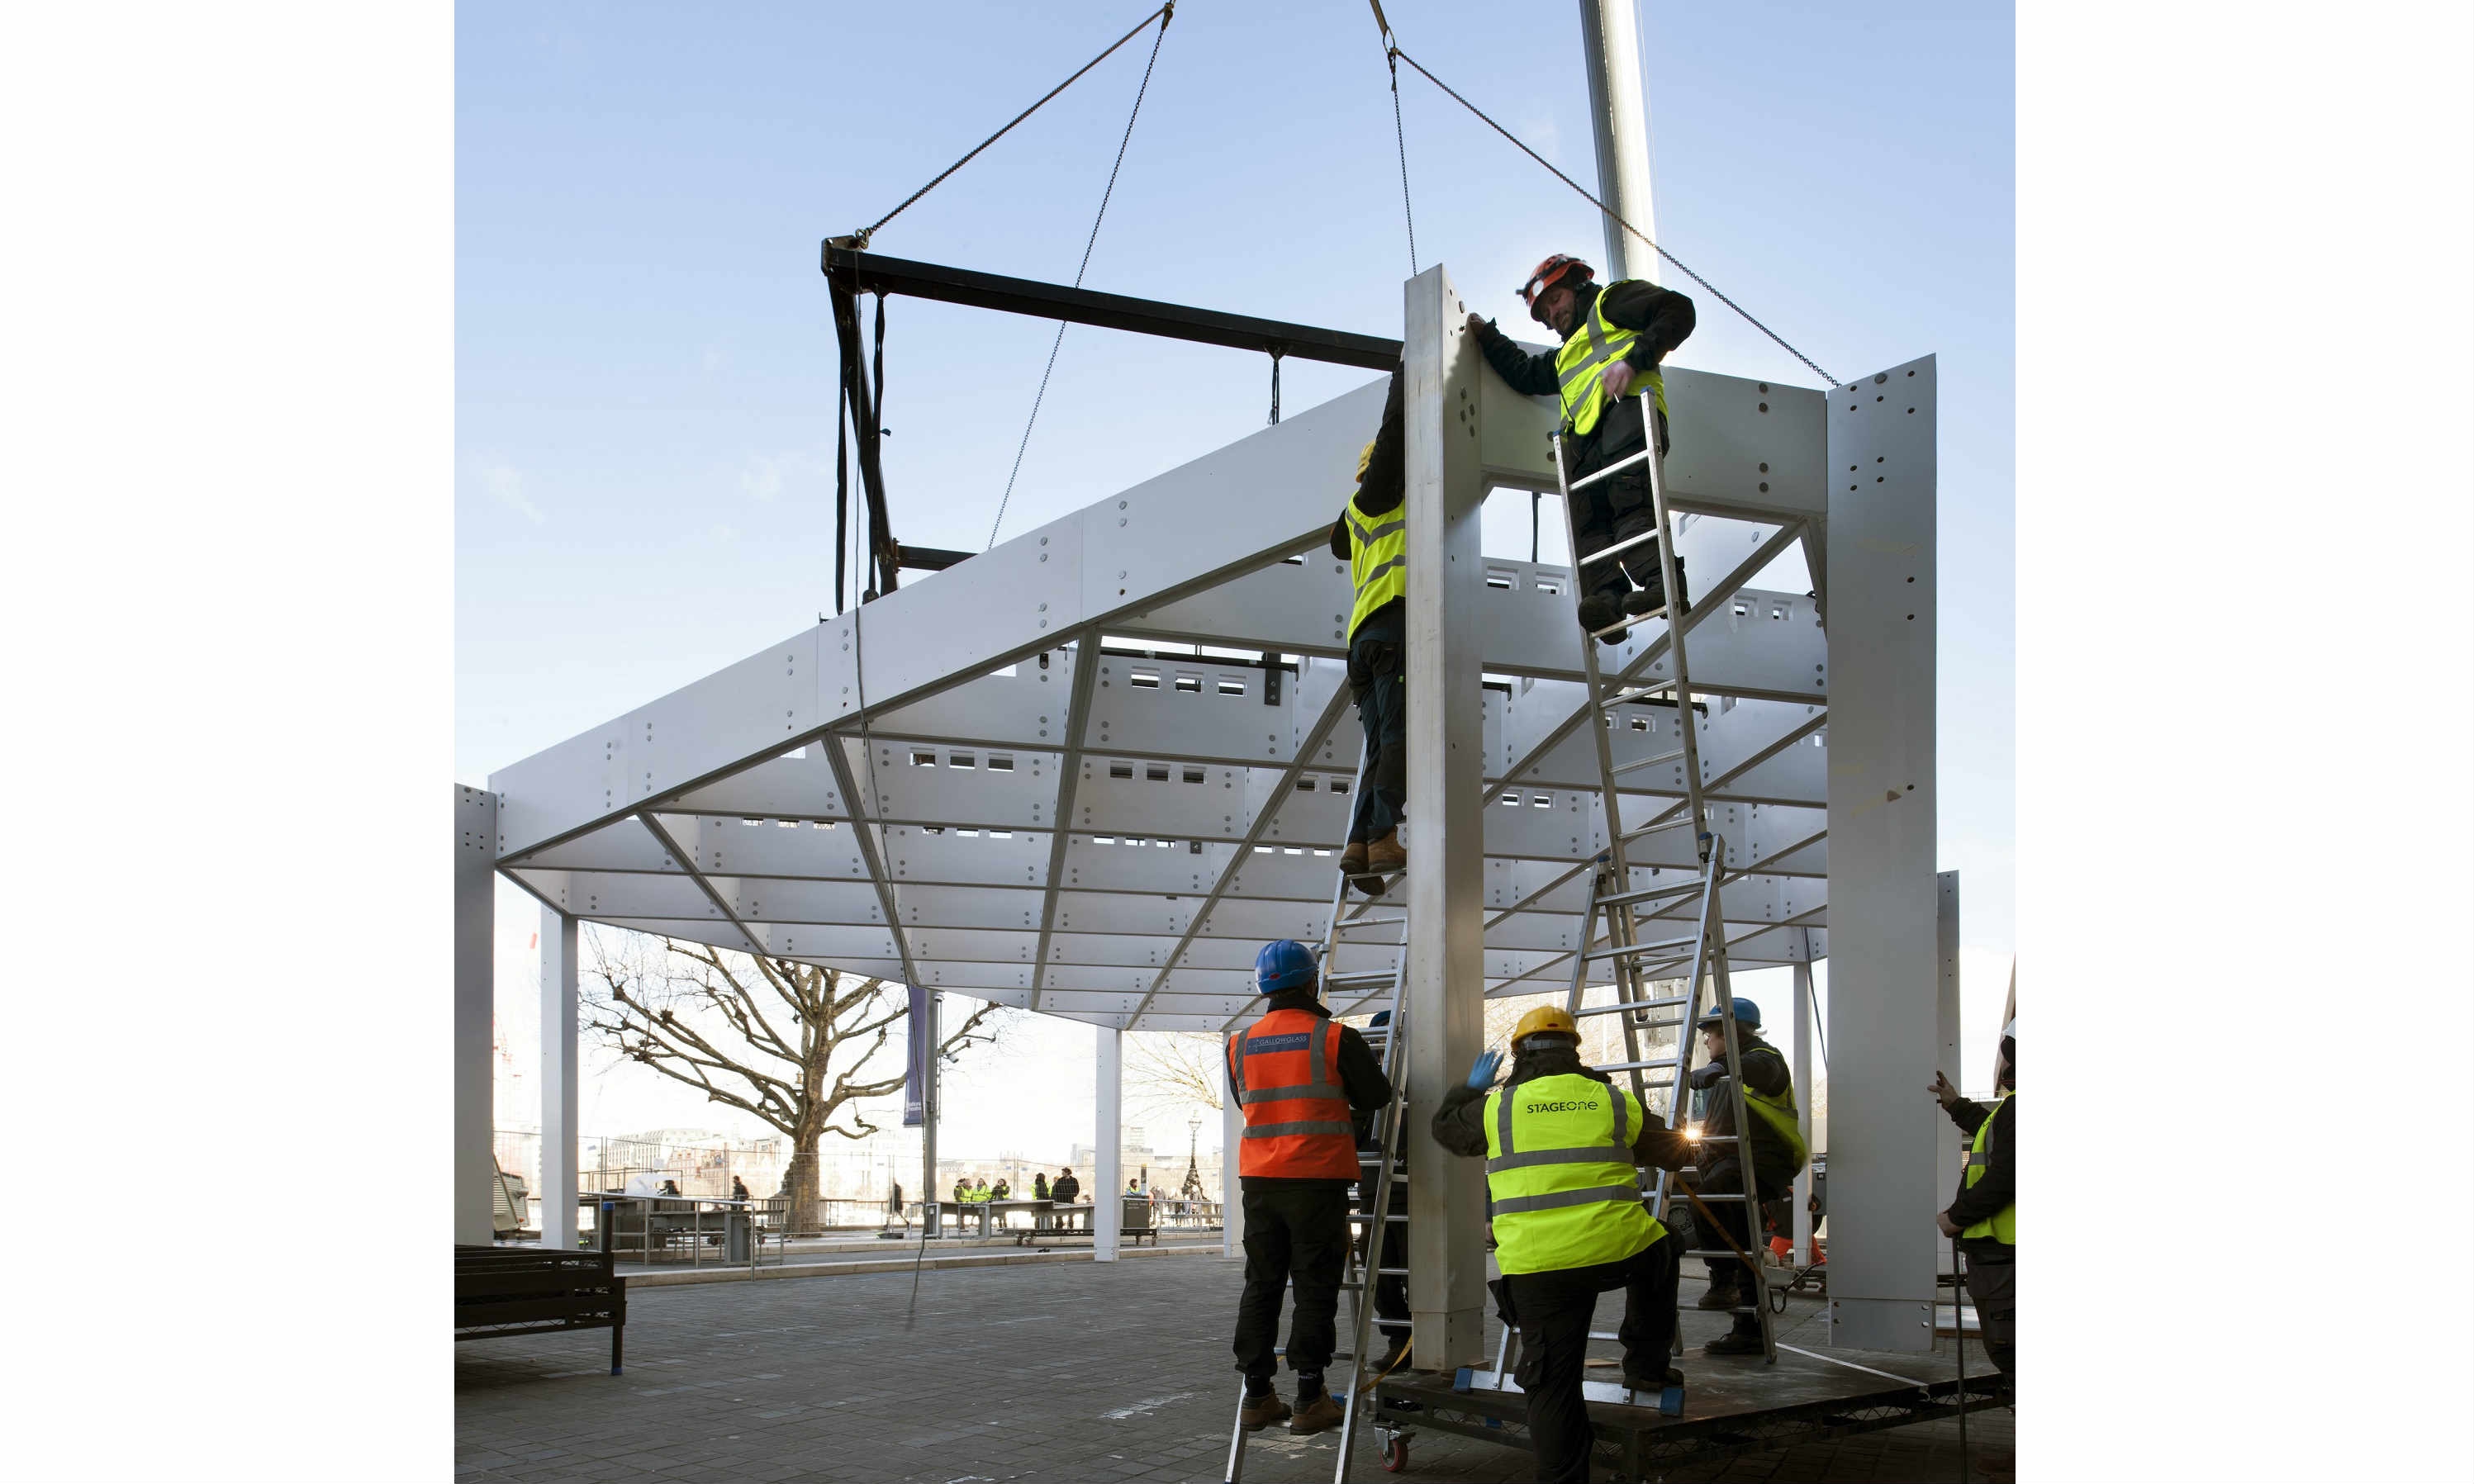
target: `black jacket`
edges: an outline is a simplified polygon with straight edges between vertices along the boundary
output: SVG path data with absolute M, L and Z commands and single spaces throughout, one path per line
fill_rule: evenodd
M 1379 1110 L 1392 1098 L 1393 1089 L 1370 1044 L 1355 1028 L 1340 1024 L 1340 1043 L 1337 1055 L 1344 1094 L 1354 1115 Z M 1310 988 L 1279 992 L 1269 998 L 1265 1014 L 1298 1008 L 1325 1019 L 1332 1014 Z M 1264 1180 L 1282 1185 L 1330 1185 L 1346 1187 L 1353 1180 L 1299 1180 L 1287 1177 L 1241 1176 L 1241 1185 Z M 1224 1079 L 1232 1102 L 1240 1096 L 1232 1075 L 1228 1074 L 1224 1041 Z
M 1404 500 L 1404 446 L 1401 371 L 1396 368 L 1391 376 L 1387 398 L 1364 476 L 1350 501 L 1364 519 L 1383 515 L 1398 509 Z M 1405 635 L 1404 603 L 1396 598 L 1371 612 L 1357 629 L 1351 638 L 1399 642 Z M 1329 550 L 1343 563 L 1350 560 L 1352 550 L 1346 515 L 1336 519 L 1330 533 Z
M 1055 1202 L 1071 1203 L 1079 1197 L 1080 1188 L 1079 1179 L 1070 1175 L 1062 1175 L 1050 1185 L 1050 1199 Z
M 1586 284 L 1577 294 L 1577 316 L 1586 317 L 1602 297 L 1606 320 L 1618 326 L 1639 332 L 1624 359 L 1641 372 L 1653 370 L 1689 336 L 1695 326 L 1695 310 L 1690 298 L 1641 280 L 1624 280 L 1609 285 Z M 1580 476 L 1644 446 L 1641 397 L 1628 396 L 1603 415 L 1589 434 L 1571 436 L 1572 473 Z M 1516 391 L 1529 395 L 1555 396 L 1560 394 L 1555 349 L 1532 355 L 1489 321 L 1478 330 L 1480 347 L 1492 367 Z M 1574 319 L 1576 332 L 1584 320 Z
M 1763 1118 L 1755 1115 L 1752 1138 L 1754 1167 L 1765 1199 L 1777 1199 L 1801 1167 L 1791 1149 Z M 1783 1055 L 1739 1022 L 1737 1033 L 1745 1069 L 1745 1086 L 1751 1090 L 1774 1097 L 1792 1089 L 1791 1070 Z M 1727 1087 L 1728 1065 L 1722 1058 L 1694 1068 L 1690 1081 L 1694 1092 L 1706 1092 L 1702 1132 L 1710 1139 L 1734 1136 L 1734 1098 Z M 1707 1171 L 1740 1161 L 1740 1145 L 1712 1146 Z
M 1989 1219 L 2015 1202 L 2015 1173 L 2013 1143 L 2015 1097 L 2003 1100 L 1992 1108 L 1961 1098 L 1947 1111 L 1960 1130 L 1972 1137 L 1990 1115 L 1994 1123 L 1986 1137 L 1984 1173 L 1974 1186 L 1967 1186 L 1962 1173 L 1958 1194 L 1945 1212 L 1951 1221 L 1962 1229 Z M 1961 1240 L 1961 1250 L 1992 1260 L 2010 1259 L 2016 1250 L 2011 1245 L 1989 1236 Z
M 1437 1142 L 1450 1154 L 1483 1159 L 1488 1147 L 1484 1107 L 1488 1089 L 1458 1086 L 1447 1091 L 1432 1119 L 1431 1132 Z M 1669 1129 L 1654 1115 L 1644 1115 L 1642 1130 L 1632 1146 L 1635 1162 L 1671 1171 L 1693 1163 L 1695 1145 L 1679 1131 Z M 1577 1049 L 1553 1045 L 1516 1058 L 1503 1087 L 1507 1090 L 1539 1077 L 1576 1074 L 1612 1086 L 1612 1078 L 1581 1062 Z

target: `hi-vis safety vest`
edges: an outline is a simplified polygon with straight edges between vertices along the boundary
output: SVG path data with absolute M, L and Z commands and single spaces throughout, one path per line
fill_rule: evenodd
M 1642 1106 L 1631 1092 L 1576 1073 L 1535 1078 L 1490 1093 L 1485 1111 L 1488 1143 L 1487 1174 L 1499 1268 L 1507 1274 L 1562 1270 L 1625 1259 L 1658 1240 L 1665 1231 L 1641 1203 L 1631 1145 L 1644 1125 Z
M 1974 1137 L 1964 1176 L 1964 1186 L 1973 1187 L 1982 1179 L 1988 1164 L 1986 1146 L 1995 1118 L 2015 1094 L 2004 1094 L 1979 1125 Z M 1964 1229 L 1960 1234 L 1963 1239 L 1990 1237 L 2003 1244 L 2015 1246 L 2015 1201 L 1987 1220 L 1977 1222 Z
M 1350 639 L 1367 617 L 1389 602 L 1406 597 L 1405 504 L 1370 521 L 1356 510 L 1353 495 L 1344 502 L 1344 514 L 1350 539 L 1350 569 L 1355 596 L 1347 627 Z
M 1748 1110 L 1770 1127 L 1792 1152 L 1799 1171 L 1808 1161 L 1809 1150 L 1801 1131 L 1792 1082 L 1783 1092 L 1773 1095 L 1760 1093 L 1746 1083 L 1743 1092 Z
M 1593 431 L 1607 403 L 1599 381 L 1604 371 L 1631 348 L 1638 333 L 1611 323 L 1601 314 L 1606 292 L 1602 289 L 1578 325 L 1560 348 L 1556 361 L 1563 423 L 1575 434 L 1585 435 Z M 1666 414 L 1661 373 L 1655 368 L 1637 374 L 1629 395 L 1638 395 L 1645 386 L 1660 414 Z
M 1356 1180 L 1359 1166 L 1350 1113 L 1339 1072 L 1340 1027 L 1327 1017 L 1294 1008 L 1270 1012 L 1245 1031 L 1230 1035 L 1225 1053 L 1245 1122 L 1239 1156 L 1241 1177 Z

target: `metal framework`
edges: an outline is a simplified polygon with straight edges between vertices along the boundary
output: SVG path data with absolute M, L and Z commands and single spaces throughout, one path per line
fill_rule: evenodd
M 1249 1012 L 1252 953 L 1269 937 L 1323 938 L 1362 736 L 1344 681 L 1347 573 L 1322 547 L 1384 395 L 1378 381 L 940 570 L 495 774 L 459 797 L 462 880 L 482 858 L 558 915 L 896 979 L 1118 1030 L 1223 1030 Z M 1802 964 L 1837 950 L 1831 1020 L 1834 1117 L 1917 1123 L 1874 1176 L 1927 1236 L 1867 1281 L 1861 1243 L 1833 1247 L 1833 1290 L 1859 1313 L 1868 1294 L 1928 1293 L 1930 1152 L 1929 1059 L 1938 1035 L 1931 845 L 1933 362 L 1928 357 L 1828 392 L 1674 368 L 1664 373 L 1675 444 L 1665 467 L 1697 602 L 1688 616 L 1698 708 L 1655 700 L 1617 708 L 1608 737 L 1617 766 L 1673 753 L 1681 725 L 1694 727 L 1713 829 L 1726 839 L 1727 951 L 1737 969 Z M 1406 345 L 990 277 L 828 250 L 843 282 L 1259 348 L 1409 369 L 1413 609 L 1436 616 L 1411 654 L 1412 693 L 1447 703 L 1412 711 L 1411 853 L 1412 992 L 1449 1009 L 1419 1041 L 1412 1095 L 1474 1036 L 1477 998 L 1557 991 L 1582 943 L 1592 863 L 1608 846 L 1564 567 L 1480 554 L 1474 510 L 1490 491 L 1552 491 L 1551 408 L 1483 372 L 1440 268 L 1409 283 Z M 1632 830 L 1679 807 L 1680 763 L 1623 769 L 1615 814 Z M 1608 672 L 1654 681 L 1667 668 L 1661 622 L 1600 656 Z M 1631 851 L 1635 885 L 1695 870 L 1690 843 L 1667 830 Z M 1862 1149 L 1841 1147 L 1833 1223 L 1864 1227 Z M 1790 544 L 1803 547 L 1817 591 L 1768 591 L 1755 581 Z M 1904 1307 L 1851 1334 L 1849 1343 L 1906 1349 Z M 1341 946 L 1335 970 L 1375 969 L 1380 945 Z M 1474 1329 L 1442 1295 L 1458 1352 Z M 1850 1066 L 1885 1073 L 1872 1102 Z M 1833 928 L 1831 898 L 1857 915 Z

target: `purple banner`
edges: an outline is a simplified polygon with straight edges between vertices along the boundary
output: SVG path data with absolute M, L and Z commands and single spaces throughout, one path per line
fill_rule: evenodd
M 934 1036 L 932 1020 L 930 991 L 910 985 L 908 989 L 908 1028 L 909 1041 L 903 1120 L 905 1127 L 921 1127 L 926 1122 L 925 1090 Z

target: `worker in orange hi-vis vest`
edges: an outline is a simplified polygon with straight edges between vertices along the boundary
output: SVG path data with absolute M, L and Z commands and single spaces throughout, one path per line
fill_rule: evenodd
M 1234 1342 L 1237 1367 L 1247 1378 L 1241 1424 L 1251 1430 L 1286 1419 L 1294 1434 L 1311 1434 L 1340 1424 L 1345 1413 L 1324 1389 L 1323 1372 L 1335 1349 L 1335 1316 L 1348 1242 L 1349 1191 L 1360 1174 L 1351 1113 L 1377 1111 L 1392 1099 L 1392 1087 L 1363 1035 L 1336 1021 L 1319 998 L 1319 973 L 1311 951 L 1296 941 L 1267 944 L 1256 959 L 1257 989 L 1268 997 L 1268 1011 L 1249 1027 L 1229 1037 L 1225 1052 L 1229 1095 L 1238 1101 L 1245 1126 L 1238 1152 L 1247 1261 Z M 1298 1382 L 1295 1413 L 1273 1391 L 1274 1347 L 1284 1288 L 1293 1281 L 1297 1295 L 1286 1353 Z

